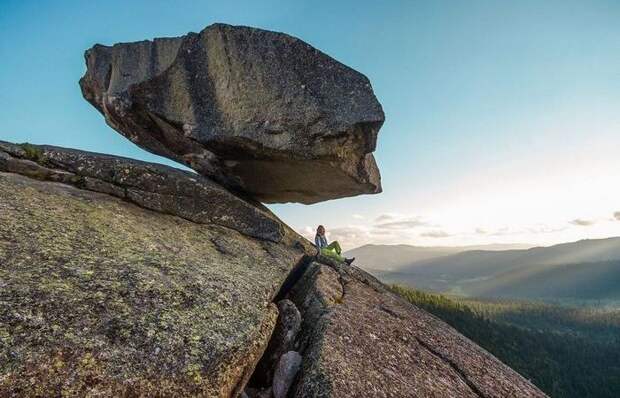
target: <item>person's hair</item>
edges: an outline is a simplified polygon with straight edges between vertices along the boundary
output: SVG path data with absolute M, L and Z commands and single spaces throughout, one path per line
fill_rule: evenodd
M 319 234 L 320 234 L 321 229 L 322 230 L 324 234 L 325 229 L 323 225 L 319 225 L 317 228 L 317 229 L 316 233 Z

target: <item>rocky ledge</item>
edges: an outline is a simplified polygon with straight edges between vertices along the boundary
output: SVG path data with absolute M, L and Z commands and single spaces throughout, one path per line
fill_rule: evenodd
M 303 320 L 296 344 L 303 357 L 300 373 L 291 391 L 290 397 L 498 397 L 545 397 L 546 395 L 513 370 L 439 319 L 412 305 L 393 293 L 375 278 L 358 268 L 334 263 L 327 259 L 321 258 L 310 264 L 303 276 L 287 296 L 299 307 Z
M 258 202 L 233 194 L 216 183 L 197 174 L 162 165 L 114 156 L 43 145 L 23 144 L 19 145 L 0 141 L 0 171 L 20 173 L 37 179 L 66 183 L 88 190 L 112 195 L 129 201 L 145 208 L 178 216 L 202 224 L 215 224 L 231 228 L 251 237 L 278 242 L 284 238 L 286 228 L 290 236 L 296 235 L 281 223 L 270 211 Z
M 380 175 L 372 154 L 375 149 L 378 132 L 384 121 L 384 114 L 367 78 L 302 41 L 285 34 L 247 27 L 213 24 L 197 34 L 106 46 L 96 45 L 86 52 L 87 71 L 80 83 L 84 97 L 102 113 L 110 126 L 143 148 L 182 163 L 236 191 L 243 191 L 263 202 L 292 202 L 312 203 L 324 200 L 380 191 Z

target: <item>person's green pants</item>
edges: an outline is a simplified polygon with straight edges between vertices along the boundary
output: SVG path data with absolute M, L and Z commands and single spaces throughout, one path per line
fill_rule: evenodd
M 337 241 L 334 241 L 325 247 L 321 249 L 320 254 L 322 255 L 340 262 L 344 262 L 345 258 L 341 255 L 342 251 L 341 247 Z

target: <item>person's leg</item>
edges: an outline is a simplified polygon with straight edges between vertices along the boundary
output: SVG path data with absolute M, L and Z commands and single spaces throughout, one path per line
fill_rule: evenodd
M 321 255 L 335 260 L 340 262 L 344 262 L 345 260 L 346 259 L 339 254 L 332 248 L 327 248 L 330 246 L 321 249 Z
M 326 248 L 333 249 L 339 256 L 342 252 L 342 250 L 338 242 L 336 241 L 334 241 L 330 243 Z

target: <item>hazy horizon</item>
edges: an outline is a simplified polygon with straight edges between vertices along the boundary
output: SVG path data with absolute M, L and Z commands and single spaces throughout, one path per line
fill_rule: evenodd
M 277 215 L 298 231 L 312 239 L 317 224 L 326 225 L 330 239 L 337 239 L 348 249 L 368 243 L 414 244 L 421 246 L 458 246 L 520 242 L 541 245 L 620 235 L 620 186 L 617 182 L 620 165 L 620 50 L 620 3 L 606 0 L 589 1 L 455 2 L 398 2 L 363 4 L 347 1 L 326 5 L 287 1 L 185 2 L 181 5 L 155 1 L 90 3 L 78 1 L 32 2 L 5 0 L 0 13 L 0 35 L 20 39 L 0 41 L 0 86 L 0 139 L 17 142 L 45 143 L 174 164 L 140 149 L 105 124 L 102 116 L 82 98 L 77 82 L 85 70 L 83 52 L 96 43 L 109 44 L 196 32 L 215 22 L 244 25 L 286 32 L 306 41 L 368 77 L 386 113 L 386 122 L 379 134 L 376 156 L 382 175 L 384 193 L 335 200 L 308 206 L 293 204 L 269 205 Z
M 362 244 L 362 245 L 346 249 L 346 251 L 351 251 L 366 246 L 401 246 L 414 247 L 422 249 L 438 249 L 443 248 L 458 249 L 477 250 L 485 248 L 492 251 L 509 250 L 516 250 L 533 248 L 538 247 L 548 247 L 565 244 L 576 243 L 582 241 L 616 239 L 620 239 L 620 236 L 607 236 L 609 237 L 597 238 L 587 238 L 562 242 L 555 243 L 547 245 L 540 245 L 523 242 L 493 243 L 493 242 L 481 244 L 467 245 L 442 245 L 426 246 L 403 243 L 395 243 L 379 244 L 370 242 Z

